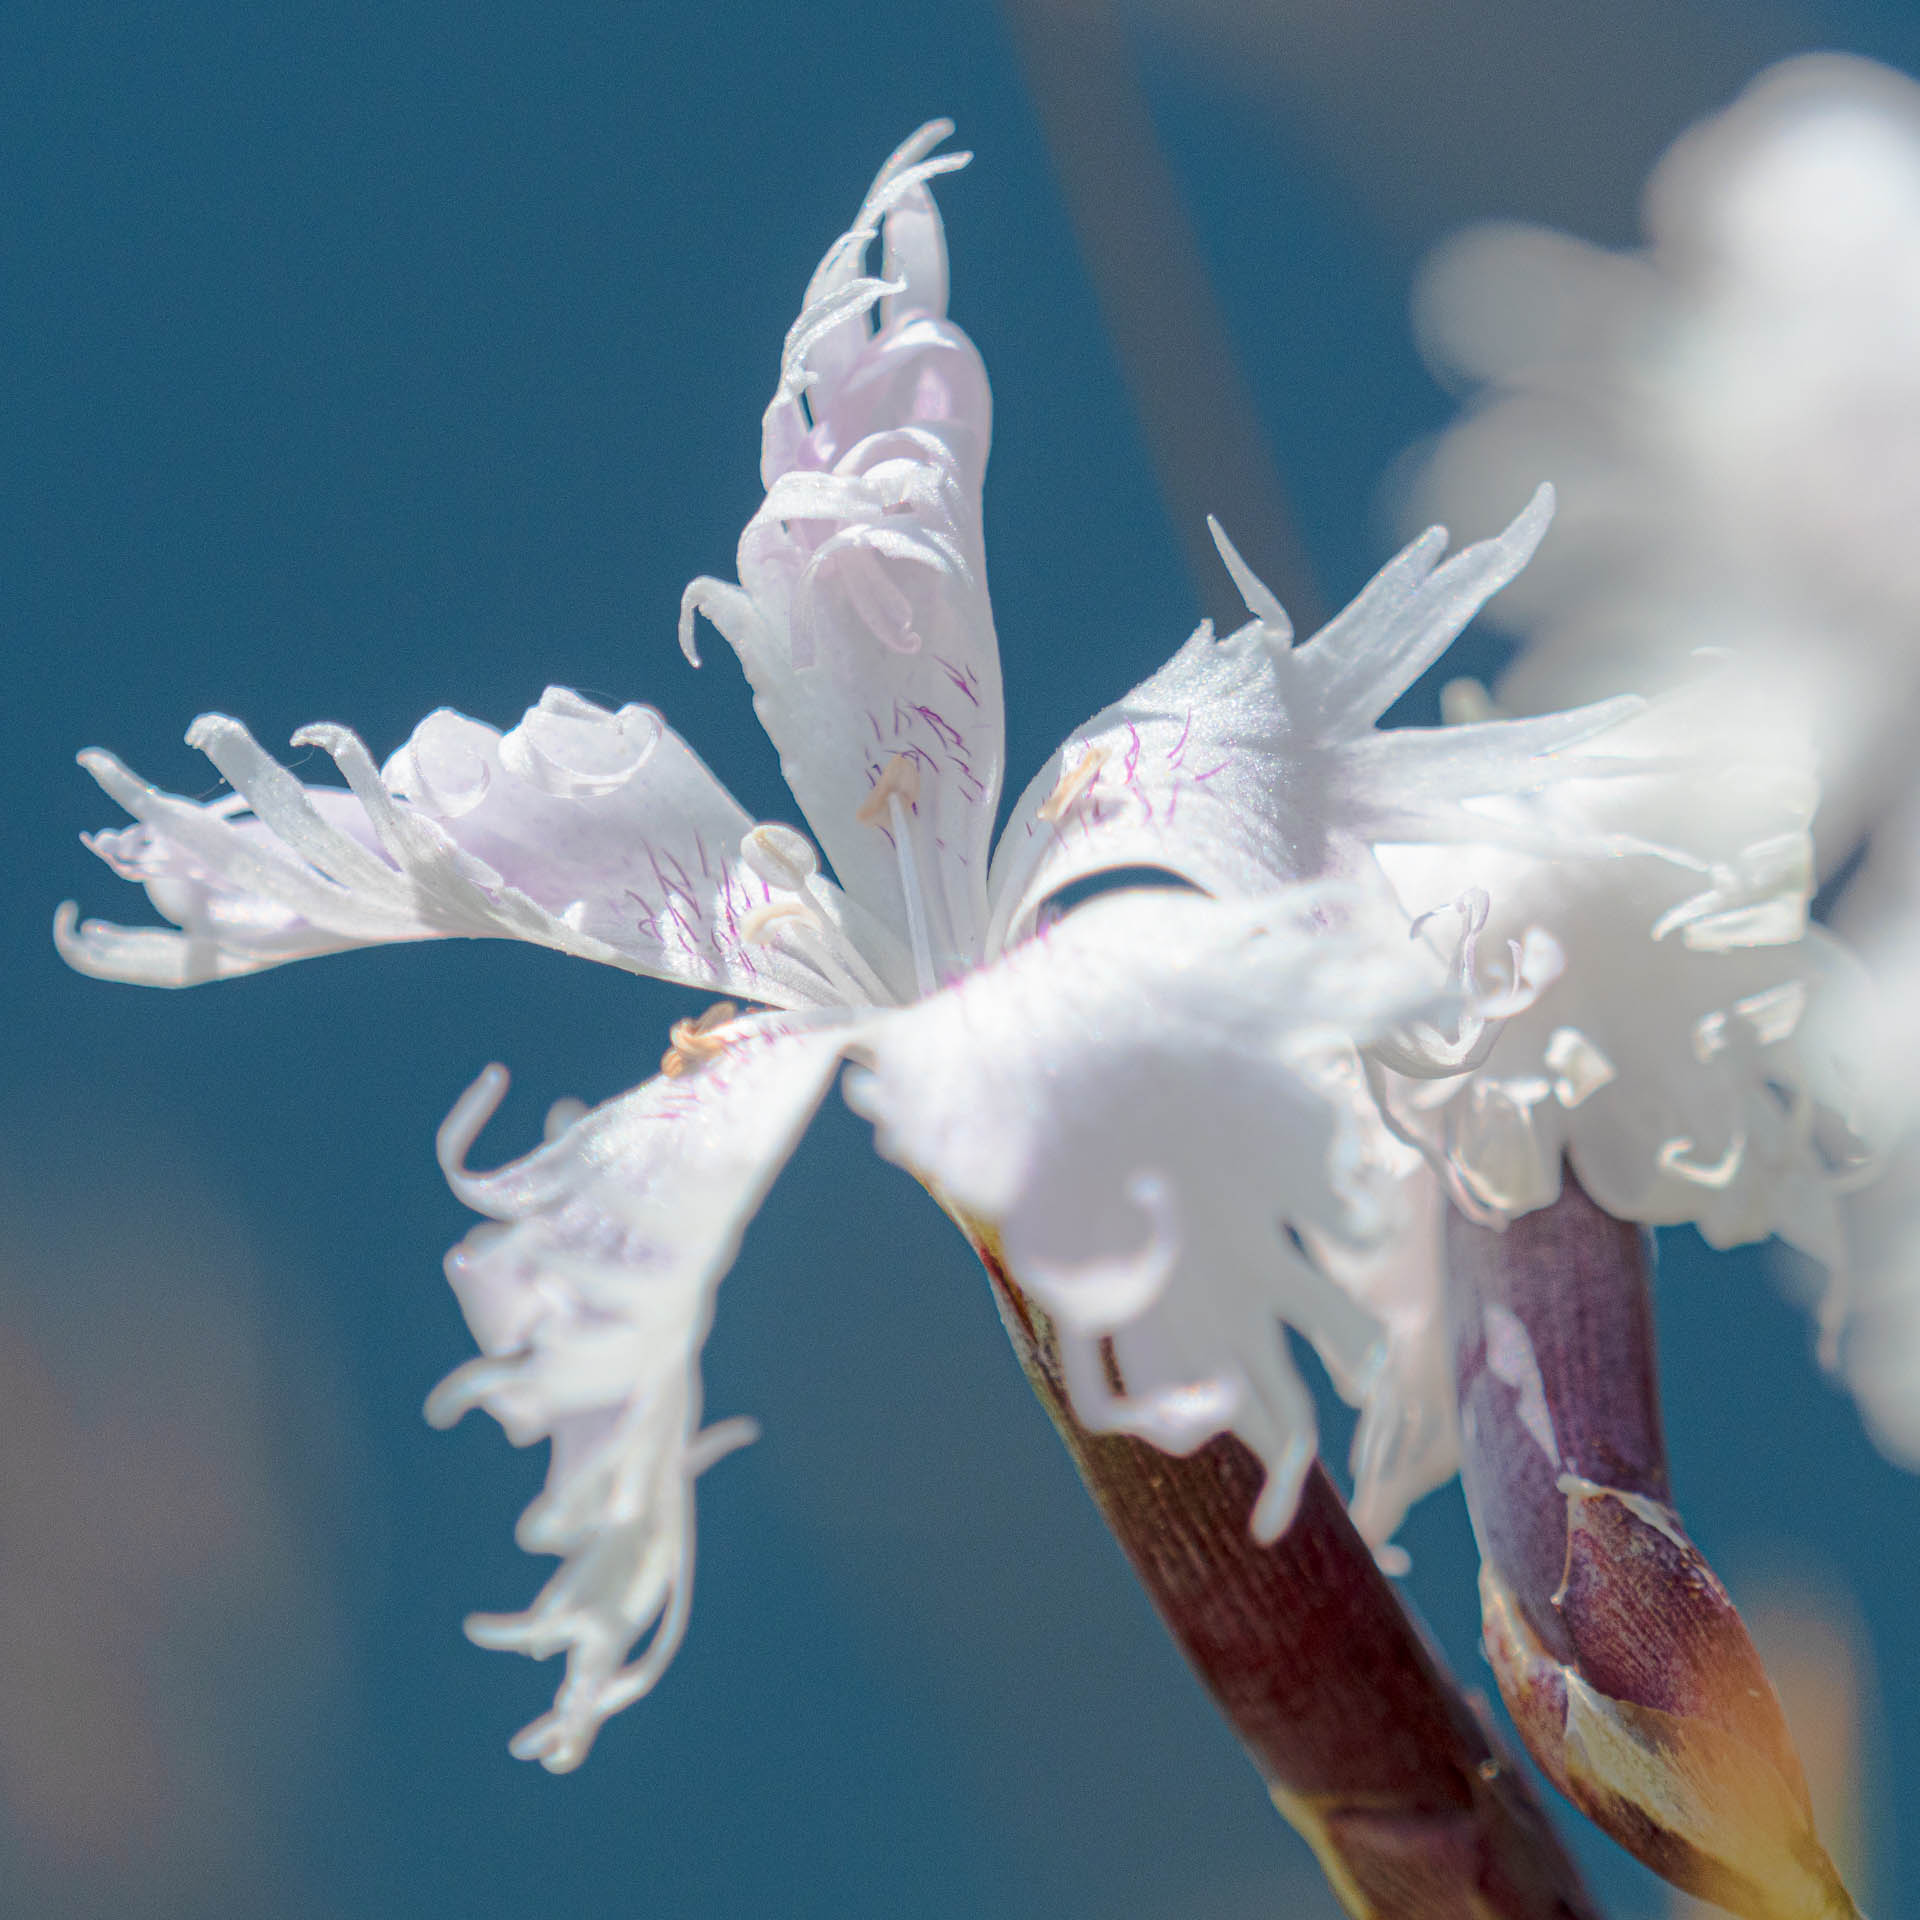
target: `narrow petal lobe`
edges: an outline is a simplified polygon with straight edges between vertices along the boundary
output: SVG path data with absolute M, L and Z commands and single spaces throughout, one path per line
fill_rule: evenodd
M 476 1405 L 494 1415 L 515 1445 L 552 1440 L 547 1486 L 522 1517 L 516 1538 L 528 1552 L 558 1555 L 563 1563 L 525 1613 L 469 1621 L 476 1642 L 544 1658 L 564 1651 L 567 1671 L 552 1710 L 517 1736 L 512 1751 L 560 1772 L 580 1764 L 604 1720 L 652 1689 L 685 1633 L 693 1577 L 694 1481 L 711 1462 L 754 1437 L 750 1421 L 703 1427 L 699 1360 L 718 1289 L 748 1221 L 820 1101 L 847 1036 L 846 1026 L 760 1015 L 703 1029 L 684 1071 L 659 1077 L 572 1122 L 537 1151 L 488 1175 L 467 1172 L 463 1157 L 505 1090 L 505 1072 L 491 1067 L 456 1107 L 441 1131 L 441 1159 L 457 1196 L 496 1223 L 475 1228 L 447 1257 L 447 1274 L 482 1353 L 443 1382 L 426 1404 L 430 1421 L 448 1426 Z

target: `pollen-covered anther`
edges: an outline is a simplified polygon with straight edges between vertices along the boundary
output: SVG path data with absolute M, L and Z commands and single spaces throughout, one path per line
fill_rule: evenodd
M 719 1001 L 697 1017 L 678 1021 L 670 1029 L 670 1047 L 662 1057 L 660 1071 L 665 1077 L 674 1078 L 698 1070 L 724 1051 L 731 1037 L 727 1030 L 737 1018 L 740 1009 L 731 1001 Z
M 874 785 L 855 812 L 860 824 L 884 827 L 891 826 L 891 802 L 897 797 L 908 810 L 917 805 L 920 787 L 920 773 L 917 761 L 906 754 L 895 754 L 881 771 Z
M 1047 799 L 1038 809 L 1038 818 L 1051 825 L 1060 822 L 1094 785 L 1109 756 L 1105 749 L 1094 746 L 1088 748 L 1071 766 L 1063 771 Z

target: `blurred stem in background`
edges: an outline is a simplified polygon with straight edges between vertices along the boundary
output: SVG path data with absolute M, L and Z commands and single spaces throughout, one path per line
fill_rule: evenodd
M 1278 1808 L 1311 1844 L 1336 1894 L 1357 1920 L 1599 1920 L 1597 1909 L 1522 1774 L 1504 1754 L 1358 1536 L 1325 1469 L 1313 1467 L 1292 1525 L 1270 1546 L 1254 1540 L 1249 1521 L 1264 1474 L 1250 1452 L 1225 1436 L 1180 1459 L 1130 1437 L 1092 1434 L 1072 1415 L 1048 1321 L 1007 1278 L 990 1245 L 973 1236 L 1023 1368 L 1160 1615 L 1261 1773 Z
M 1326 611 L 1177 187 L 1170 174 L 1138 80 L 1133 52 L 1108 0 L 1006 0 L 1006 11 L 1076 235 L 1150 452 L 1161 492 L 1203 609 L 1223 632 L 1240 625 L 1245 609 L 1218 561 L 1205 518 L 1219 518 L 1254 571 L 1270 585 L 1302 633 L 1316 630 Z

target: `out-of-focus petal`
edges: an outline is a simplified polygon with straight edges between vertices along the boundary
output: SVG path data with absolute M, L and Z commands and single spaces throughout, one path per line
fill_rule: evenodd
M 1316 638 L 1296 649 L 1283 611 L 1222 538 L 1222 549 L 1254 617 L 1222 641 L 1205 624 L 1162 670 L 1069 738 L 1016 804 L 993 865 L 993 942 L 1012 943 L 1030 929 L 1046 899 L 1079 878 L 1125 866 L 1166 868 L 1210 892 L 1240 895 L 1362 864 L 1369 841 L 1407 837 L 1457 838 L 1470 828 L 1462 802 L 1536 788 L 1553 777 L 1553 755 L 1618 723 L 1634 703 L 1614 703 L 1547 721 L 1455 730 L 1375 729 L 1379 716 L 1452 641 L 1487 599 L 1524 567 L 1552 517 L 1552 493 L 1544 487 L 1508 530 L 1441 563 L 1446 534 L 1436 528 L 1403 552 Z
M 1871 1000 L 1850 1010 L 1853 1046 L 1867 1055 L 1871 1071 L 1871 1104 L 1889 1144 L 1880 1178 L 1850 1201 L 1847 1220 L 1850 1263 L 1846 1324 L 1839 1330 L 1839 1363 L 1878 1447 L 1901 1465 L 1920 1471 L 1920 794 L 1914 794 L 1875 832 L 1866 861 L 1843 895 L 1835 919 L 1841 933 L 1856 943 L 1874 990 Z
M 825 256 L 785 346 L 780 385 L 763 424 L 765 500 L 738 544 L 738 585 L 701 577 L 685 591 L 681 640 L 692 657 L 696 614 L 706 615 L 738 653 L 788 782 L 844 887 L 905 942 L 910 929 L 892 823 L 867 805 L 894 760 L 912 767 L 909 814 L 941 974 L 972 958 L 985 917 L 986 854 L 1002 776 L 1004 726 L 999 660 L 986 584 L 980 501 L 991 431 L 990 391 L 976 349 L 946 316 L 946 253 L 928 179 L 965 163 L 965 154 L 925 156 L 952 129 L 943 121 L 924 128 L 883 166 L 855 223 Z M 888 278 L 865 276 L 862 261 L 878 239 Z
M 1366 1245 L 1397 1224 L 1385 1201 L 1406 1165 L 1379 1131 L 1354 1046 L 1433 998 L 1440 971 L 1353 887 L 1325 886 L 1232 905 L 1185 893 L 1138 891 L 1093 901 L 999 961 L 875 1029 L 865 1050 L 871 1071 L 850 1076 L 849 1100 L 875 1121 L 880 1151 L 918 1173 L 962 1219 L 986 1224 L 1017 1281 L 1055 1321 L 1076 1416 L 1091 1430 L 1129 1432 L 1181 1455 L 1228 1431 L 1258 1455 L 1268 1477 L 1253 1523 L 1264 1540 L 1284 1529 L 1315 1447 L 1312 1404 L 1286 1352 L 1283 1321 L 1313 1341 L 1341 1390 L 1364 1404 L 1381 1373 L 1380 1326 L 1310 1254 L 1310 1244 Z
M 1647 187 L 1645 254 L 1616 256 L 1558 234 L 1511 227 L 1479 229 L 1448 245 L 1428 268 L 1417 305 L 1432 357 L 1482 385 L 1427 459 L 1410 504 L 1419 517 L 1481 514 L 1539 473 L 1553 474 L 1564 503 L 1554 546 L 1494 614 L 1528 643 L 1499 690 L 1508 707 L 1535 712 L 1625 689 L 1647 692 L 1687 672 L 1687 655 L 1702 643 L 1735 647 L 1778 702 L 1812 726 L 1828 791 L 1819 831 L 1828 865 L 1846 855 L 1876 807 L 1912 777 L 1910 744 L 1920 686 L 1920 357 L 1920 86 L 1866 60 L 1823 55 L 1789 61 L 1762 74 L 1732 106 L 1686 133 L 1660 162 Z
M 229 779 L 235 794 L 205 805 L 155 791 L 98 750 L 81 761 L 140 824 L 88 841 L 120 874 L 145 884 L 151 900 L 182 932 L 59 922 L 61 950 L 81 971 L 148 984 L 182 985 L 247 973 L 292 959 L 382 942 L 458 935 L 520 938 L 621 967 L 788 1006 L 825 1003 L 836 995 L 793 957 L 745 942 L 741 925 L 771 894 L 742 858 L 739 843 L 754 823 L 655 711 L 634 705 L 613 713 L 555 687 L 507 735 L 446 709 L 429 716 L 381 773 L 355 735 L 332 725 L 305 728 L 295 742 L 324 748 L 348 778 L 349 790 L 304 787 L 231 718 L 203 716 L 187 736 Z
M 1692 1221 L 1715 1246 L 1779 1235 L 1833 1267 L 1841 1263 L 1838 1199 L 1860 1162 L 1864 1083 L 1845 1028 L 1825 1017 L 1826 1003 L 1856 994 L 1859 968 L 1838 944 L 1805 924 L 1813 873 L 1807 826 L 1816 794 L 1806 747 L 1777 730 L 1747 732 L 1736 683 L 1717 675 L 1663 699 L 1594 748 L 1602 778 L 1567 773 L 1536 806 L 1540 819 L 1566 821 L 1568 851 L 1554 857 L 1492 847 L 1382 848 L 1380 858 L 1409 913 L 1433 913 L 1470 887 L 1491 903 L 1482 939 L 1496 952 L 1544 930 L 1562 955 L 1562 970 L 1500 1024 L 1476 1069 L 1454 1078 L 1394 1082 L 1387 1090 L 1398 1121 L 1446 1167 L 1458 1201 L 1480 1218 L 1509 1219 L 1553 1200 L 1565 1155 L 1592 1197 L 1614 1217 L 1653 1225 Z
M 1459 1439 L 1441 1274 L 1441 1233 L 1446 1201 L 1442 1184 L 1409 1148 L 1404 1173 L 1386 1197 L 1394 1222 L 1382 1237 L 1362 1245 L 1309 1237 L 1313 1258 L 1383 1329 L 1380 1367 L 1362 1407 L 1350 1450 L 1353 1524 L 1392 1571 L 1405 1570 L 1405 1552 L 1388 1545 L 1414 1503 L 1452 1478 L 1459 1466 Z M 1392 1164 L 1384 1142 L 1377 1149 L 1383 1161 Z
M 457 1196 L 496 1223 L 475 1228 L 447 1257 L 447 1274 L 482 1352 L 434 1390 L 427 1418 L 446 1426 L 477 1405 L 495 1416 L 515 1445 L 553 1441 L 547 1484 L 516 1529 L 521 1547 L 563 1560 L 532 1606 L 517 1616 L 475 1616 L 467 1630 L 479 1644 L 545 1657 L 564 1651 L 567 1670 L 552 1710 L 517 1736 L 512 1751 L 560 1772 L 580 1764 L 604 1720 L 649 1691 L 669 1664 L 688 1622 L 694 1559 L 694 1479 L 718 1457 L 755 1437 L 748 1420 L 703 1427 L 699 1362 L 719 1283 L 734 1258 L 745 1226 L 822 1097 L 849 1028 L 775 1014 L 707 1030 L 705 1060 L 674 1076 L 663 1075 L 579 1118 L 535 1152 L 488 1175 L 467 1172 L 464 1156 L 506 1089 L 505 1071 L 491 1067 L 452 1111 L 440 1134 L 441 1160 Z

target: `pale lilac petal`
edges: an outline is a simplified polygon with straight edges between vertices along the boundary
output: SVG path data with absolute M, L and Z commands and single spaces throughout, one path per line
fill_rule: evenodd
M 826 255 L 787 343 L 779 389 L 765 417 L 763 467 L 767 497 L 738 544 L 739 584 L 697 578 L 684 595 L 681 636 L 693 658 L 696 615 L 706 615 L 738 653 L 789 784 L 845 890 L 905 947 L 912 937 L 893 820 L 867 803 L 896 758 L 911 764 L 914 793 L 905 813 L 928 915 L 935 976 L 943 978 L 974 957 L 985 918 L 986 853 L 1003 769 L 1003 711 L 998 653 L 986 585 L 980 502 L 992 420 L 986 376 L 971 341 L 946 318 L 945 246 L 927 180 L 966 156 L 922 157 L 949 129 L 939 122 L 918 134 L 882 170 L 856 223 Z M 864 278 L 860 264 L 876 238 L 885 245 L 888 279 Z
M 1354 1046 L 1432 999 L 1441 973 L 1396 921 L 1383 927 L 1358 889 L 1329 885 L 1231 905 L 1188 893 L 1129 892 L 1097 899 L 992 965 L 871 1031 L 848 1098 L 875 1121 L 879 1150 L 922 1176 L 959 1216 L 989 1233 L 1014 1276 L 1055 1319 L 1076 1413 L 1090 1428 L 1131 1432 L 1178 1453 L 1231 1430 L 1261 1458 L 1269 1478 L 1255 1520 L 1263 1539 L 1284 1528 L 1315 1445 L 1312 1405 L 1287 1353 L 1283 1323 L 1314 1343 L 1343 1392 L 1366 1402 L 1383 1366 L 1380 1324 L 1308 1251 L 1310 1244 L 1368 1245 L 1397 1225 L 1393 1193 L 1411 1157 L 1384 1133 L 1367 1094 Z
M 207 804 L 156 792 L 98 750 L 81 761 L 140 824 L 88 842 L 122 876 L 139 881 L 180 932 L 75 923 L 64 909 L 56 933 L 68 961 L 91 974 L 155 985 L 183 985 L 261 970 L 288 960 L 383 942 L 453 936 L 520 938 L 621 967 L 788 1006 L 830 1003 L 838 991 L 793 955 L 747 942 L 743 923 L 772 896 L 739 851 L 752 820 L 654 711 L 640 706 L 609 712 L 564 689 L 551 689 L 507 735 L 445 709 L 430 716 L 380 773 L 355 735 L 340 727 L 308 727 L 295 740 L 329 752 L 350 788 L 308 788 L 265 753 L 236 720 L 206 715 L 189 733 L 237 791 Z
M 567 1669 L 553 1709 L 515 1738 L 513 1752 L 562 1772 L 580 1764 L 604 1720 L 651 1689 L 670 1662 L 685 1629 L 694 1572 L 694 1479 L 719 1456 L 754 1437 L 749 1421 L 702 1427 L 700 1360 L 716 1293 L 747 1223 L 821 1099 L 851 1029 L 822 1016 L 755 1016 L 713 1031 L 714 1056 L 675 1077 L 661 1076 L 579 1118 L 531 1154 L 488 1175 L 466 1172 L 464 1156 L 505 1090 L 504 1070 L 490 1067 L 449 1116 L 440 1136 L 442 1163 L 458 1197 L 499 1224 L 478 1227 L 447 1256 L 447 1273 L 483 1354 L 446 1379 L 428 1401 L 428 1419 L 447 1426 L 477 1405 L 493 1415 L 516 1445 L 553 1440 L 547 1485 L 523 1516 L 515 1537 L 528 1552 L 558 1555 L 563 1564 L 523 1614 L 474 1617 L 467 1630 L 479 1644 L 545 1657 L 564 1651 Z

